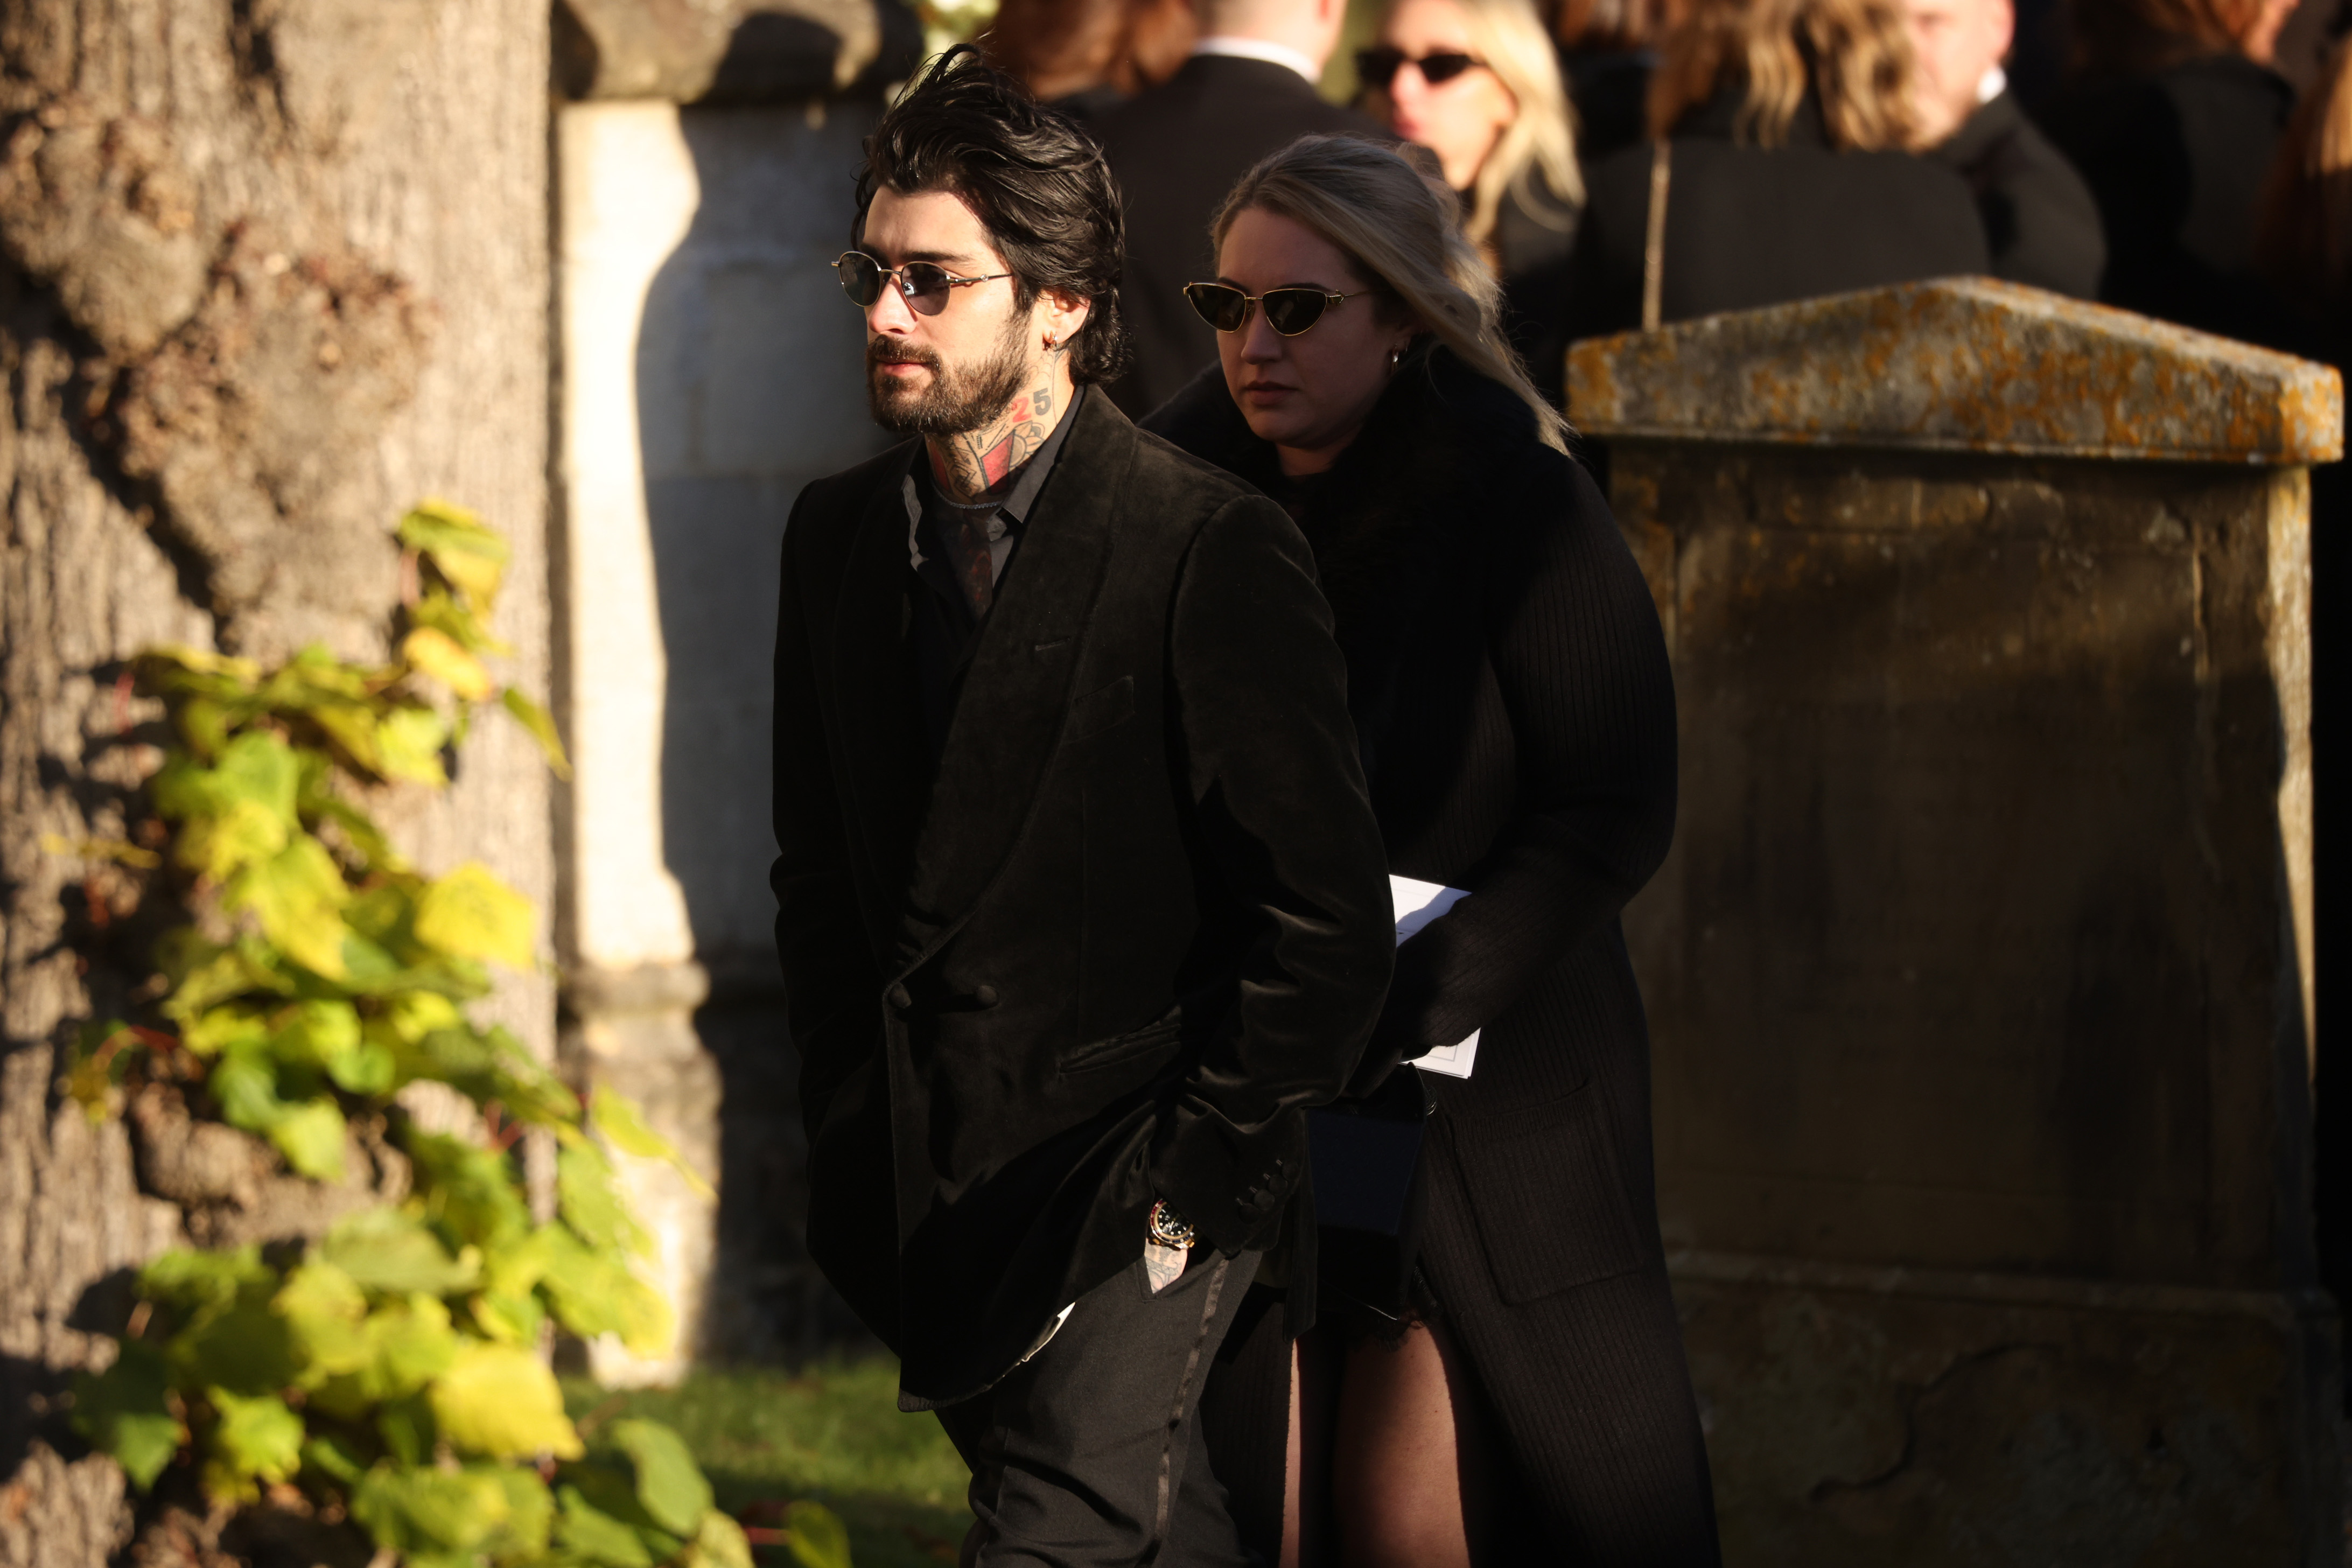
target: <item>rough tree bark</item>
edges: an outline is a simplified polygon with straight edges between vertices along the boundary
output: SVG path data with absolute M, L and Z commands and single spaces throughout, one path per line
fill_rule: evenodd
M 57 1399 L 74 1370 L 106 1355 L 107 1282 L 184 1234 L 178 1208 L 142 1191 L 135 1146 L 120 1125 L 93 1127 L 56 1091 L 56 1075 L 81 1020 L 127 1007 L 139 966 L 109 947 L 130 890 L 41 843 L 121 836 L 129 796 L 158 759 L 153 714 L 117 694 L 121 662 L 143 644 L 168 639 L 273 658 L 315 639 L 352 657 L 382 652 L 400 574 L 389 528 L 405 501 L 434 494 L 478 509 L 516 544 L 499 629 L 517 647 L 512 677 L 546 689 L 547 0 L 0 0 L 0 1566 L 100 1564 L 129 1541 L 132 1517 L 121 1475 L 67 1434 Z M 545 772 L 513 726 L 486 721 L 467 745 L 456 789 L 398 824 L 428 868 L 477 855 L 546 907 L 551 877 Z M 509 986 L 495 1010 L 544 1050 L 553 1029 L 547 986 Z

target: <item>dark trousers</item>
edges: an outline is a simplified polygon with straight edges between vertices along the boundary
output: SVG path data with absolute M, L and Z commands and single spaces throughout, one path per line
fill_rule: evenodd
M 969 1500 L 979 1526 L 981 1568 L 1243 1568 L 1246 1563 L 1219 1483 L 1203 1451 L 1197 1413 L 1201 1388 L 1258 1265 L 1258 1253 L 1226 1260 L 1203 1248 L 1177 1281 L 1156 1296 L 1150 1293 L 1141 1260 L 1084 1296 L 1046 1345 L 985 1394 L 935 1412 L 973 1472 Z

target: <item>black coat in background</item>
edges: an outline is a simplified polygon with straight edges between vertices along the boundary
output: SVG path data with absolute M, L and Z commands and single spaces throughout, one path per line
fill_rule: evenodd
M 1390 972 L 1394 940 L 1385 868 L 1345 706 L 1344 673 L 1306 543 L 1280 508 L 1133 427 L 1105 398 L 1086 396 L 970 656 L 937 769 L 929 765 L 911 639 L 911 596 L 931 593 L 910 568 L 906 479 L 921 446 L 913 441 L 803 490 L 784 537 L 773 723 L 778 934 L 810 1148 L 808 1248 L 850 1304 L 902 1358 L 902 1405 L 941 1405 L 987 1387 L 1030 1349 L 1061 1309 L 1141 1257 L 1149 1205 L 1164 1197 L 1225 1255 L 1275 1242 L 1305 1165 L 1304 1106 L 1331 1100 L 1355 1068 Z
M 2080 171 L 2099 204 L 2109 260 L 2099 297 L 2105 302 L 2179 324 L 2294 352 L 2309 352 L 2308 334 L 2254 271 L 2253 247 L 2261 192 L 2294 102 L 2293 88 L 2271 70 L 2236 55 L 2210 55 L 2137 76 L 2112 76 L 2071 83 L 2041 116 L 2052 140 Z
M 1540 390 L 1556 407 L 1560 405 L 1569 320 L 1569 292 L 1579 208 L 1555 195 L 1532 209 L 1507 188 L 1498 209 L 1493 240 L 1504 289 L 1503 325 Z M 1550 188 L 1538 169 L 1528 175 L 1546 193 Z
M 1262 158 L 1306 134 L 1336 132 L 1392 142 L 1374 121 L 1327 102 L 1298 73 L 1276 63 L 1223 56 L 1194 55 L 1168 80 L 1105 112 L 1090 124 L 1125 196 L 1127 253 L 1119 305 L 1135 353 L 1130 371 L 1107 390 L 1132 417 L 1155 409 L 1217 356 L 1215 336 L 1180 292 L 1183 284 L 1217 277 L 1208 228 L 1234 185 Z
M 2005 90 L 1982 105 L 1929 156 L 1959 173 L 1975 197 L 1989 244 L 1993 276 L 2083 299 L 2096 299 L 2107 256 L 2098 206 L 2083 177 L 2028 118 L 2011 92 Z
M 1394 872 L 1467 889 L 1472 895 L 1404 944 L 1357 1089 L 1399 1058 L 1483 1031 L 1472 1079 L 1424 1078 L 1435 1104 L 1423 1166 L 1429 1202 L 1421 1260 L 1454 1338 L 1505 1438 L 1512 1472 L 1503 1512 L 1526 1536 L 1506 1560 L 1514 1564 L 1712 1563 L 1717 1558 L 1707 1465 L 1663 1254 L 1654 1199 L 1647 1031 L 1619 913 L 1660 866 L 1673 835 L 1677 739 L 1671 670 L 1654 601 L 1604 500 L 1580 466 L 1540 444 L 1526 405 L 1441 351 L 1408 363 L 1301 516 L 1334 614 L 1373 805 Z M 1210 1420 L 1211 1448 L 1244 1529 L 1278 1533 L 1287 1357 L 1240 1355 L 1213 1374 L 1210 1399 L 1258 1420 Z M 1181 446 L 1260 484 L 1277 484 L 1271 447 L 1254 437 L 1213 373 L 1150 422 Z
M 1733 138 L 1740 94 L 1732 90 L 1685 117 L 1671 139 L 1671 174 L 1663 258 L 1662 320 L 1670 321 L 1943 276 L 1984 273 L 1990 265 L 1983 228 L 1966 183 L 1947 166 L 1901 153 L 1839 151 L 1831 147 L 1813 99 L 1801 103 L 1783 145 L 1767 150 Z M 1572 340 L 1640 327 L 1653 146 L 1645 142 L 1602 159 L 1589 171 L 1590 200 L 1580 227 L 1569 310 Z

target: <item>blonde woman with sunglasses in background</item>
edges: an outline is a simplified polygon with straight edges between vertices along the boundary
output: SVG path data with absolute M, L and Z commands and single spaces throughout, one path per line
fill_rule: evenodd
M 1429 149 L 1461 201 L 1464 228 L 1506 288 L 1504 326 L 1549 400 L 1558 403 L 1560 316 L 1578 213 L 1584 200 L 1571 113 L 1554 47 L 1530 0 L 1393 0 L 1382 17 L 1376 43 L 1355 57 L 1366 110 L 1401 139 Z
M 1349 708 L 1391 875 L 1467 895 L 1405 938 L 1371 1041 L 1340 1102 L 1312 1113 L 1314 1232 L 1289 1237 L 1278 1311 L 1258 1289 L 1203 1394 L 1203 1436 L 1245 1548 L 1297 1568 L 1459 1568 L 1478 1564 L 1711 1568 L 1718 1561 L 1706 1459 L 1664 1268 L 1653 1187 L 1646 1033 L 1618 917 L 1664 857 L 1675 820 L 1676 739 L 1672 679 L 1654 602 L 1609 510 L 1500 331 L 1497 284 L 1460 231 L 1454 195 L 1387 147 L 1347 137 L 1308 137 L 1263 161 L 1230 195 L 1214 226 L 1218 271 L 1186 292 L 1218 336 L 1221 358 L 1145 426 L 1254 484 L 1291 510 L 1309 545 L 1346 666 Z M 1294 1358 L 1286 1335 L 1314 1321 Z

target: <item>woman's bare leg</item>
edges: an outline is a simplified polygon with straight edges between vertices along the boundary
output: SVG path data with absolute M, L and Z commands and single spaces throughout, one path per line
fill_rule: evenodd
M 1337 1403 L 1330 1490 L 1339 1568 L 1470 1568 L 1470 1543 L 1481 1522 L 1487 1439 L 1450 1347 L 1425 1325 L 1413 1324 L 1396 1347 L 1367 1341 L 1349 1352 Z

